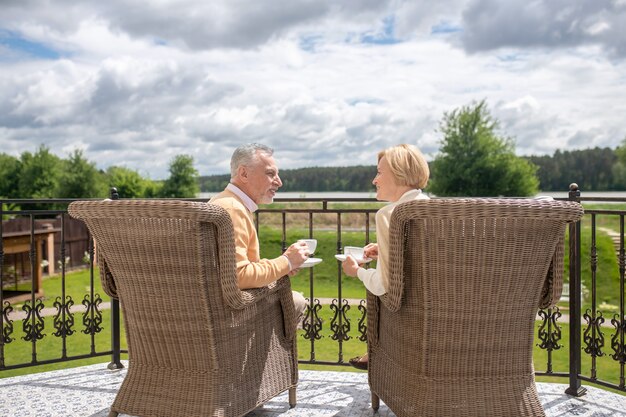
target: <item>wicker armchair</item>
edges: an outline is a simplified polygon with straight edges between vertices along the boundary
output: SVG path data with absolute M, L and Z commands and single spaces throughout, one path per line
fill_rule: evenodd
M 566 223 L 579 220 L 584 212 L 579 203 L 522 199 L 432 199 L 404 203 L 395 208 L 390 225 L 390 287 L 388 293 L 379 298 L 369 293 L 367 302 L 369 366 L 369 381 L 372 394 L 372 406 L 376 410 L 381 398 L 398 417 L 437 416 L 545 416 L 536 391 L 532 358 L 534 327 L 537 309 L 555 305 L 562 290 L 564 236 Z
M 125 326 L 129 361 L 127 374 L 112 406 L 110 416 L 120 413 L 141 416 L 241 416 L 288 389 L 290 406 L 295 406 L 295 388 L 297 383 L 296 320 L 289 280 L 286 276 L 267 288 L 240 291 L 236 284 L 233 229 L 230 217 L 222 208 L 209 204 L 178 201 L 108 201 L 74 202 L 69 207 L 70 215 L 84 221 L 96 242 L 103 288 L 108 294 L 119 299 Z

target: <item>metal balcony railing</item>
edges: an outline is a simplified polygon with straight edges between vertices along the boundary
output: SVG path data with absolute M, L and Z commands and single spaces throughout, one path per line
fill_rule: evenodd
M 0 217 L 21 219 L 21 230 L 8 230 L 9 222 L 0 222 L 0 231 L 3 237 L 0 247 L 0 276 L 2 284 L 0 295 L 0 371 L 21 368 L 94 357 L 111 356 L 111 368 L 121 367 L 122 347 L 119 304 L 116 300 L 105 301 L 97 289 L 93 242 L 83 229 L 82 239 L 74 220 L 67 215 L 67 206 L 73 199 L 29 200 L 0 200 Z M 626 355 L 625 336 L 626 330 L 624 274 L 626 258 L 624 243 L 624 219 L 626 211 L 612 207 L 610 203 L 626 203 L 626 198 L 584 198 L 575 186 L 570 190 L 568 199 L 586 203 L 607 203 L 605 207 L 586 209 L 584 220 L 569 226 L 569 298 L 555 308 L 538 312 L 536 343 L 545 357 L 535 358 L 536 375 L 555 376 L 569 379 L 568 395 L 584 395 L 583 380 L 626 393 L 625 373 Z M 297 238 L 319 238 L 326 231 L 326 242 L 332 241 L 332 248 L 326 248 L 323 262 L 332 264 L 332 276 L 323 276 L 314 268 L 304 270 L 301 287 L 309 303 L 300 337 L 306 340 L 310 350 L 300 362 L 305 364 L 347 365 L 345 343 L 360 343 L 361 354 L 366 350 L 366 308 L 363 289 L 361 297 L 347 297 L 341 266 L 331 255 L 342 253 L 344 245 L 362 246 L 373 240 L 373 215 L 381 205 L 372 199 L 311 198 L 279 199 L 255 213 L 259 236 L 271 232 L 279 236 L 262 249 L 262 254 L 280 253 Z M 51 299 L 41 292 L 41 274 L 45 274 L 51 262 L 57 267 L 58 297 Z M 89 275 L 89 287 L 80 292 L 71 286 L 69 270 L 81 267 L 81 260 L 75 259 L 81 251 L 86 253 L 83 269 Z M 336 350 L 320 359 L 316 351 L 323 336 L 335 342 Z M 53 223 L 54 242 L 37 238 L 40 223 Z M 17 258 L 11 239 L 17 235 L 27 239 L 26 253 Z M 78 352 L 71 348 L 72 337 L 88 337 L 89 351 Z M 320 279 L 334 281 L 334 294 L 319 294 Z M 608 253 L 605 243 L 607 234 L 613 239 Z M 555 369 L 555 362 L 568 364 L 566 369 Z M 545 369 L 537 366 L 545 358 Z M 611 261 L 599 263 L 601 257 Z M 611 271 L 606 267 L 615 264 Z

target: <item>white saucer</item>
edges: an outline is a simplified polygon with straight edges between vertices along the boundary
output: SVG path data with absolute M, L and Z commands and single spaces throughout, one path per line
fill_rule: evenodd
M 320 258 L 308 258 L 301 266 L 301 268 L 308 268 L 318 264 L 322 262 L 322 259 Z
M 353 256 L 357 262 L 359 264 L 371 262 L 373 260 L 370 258 L 358 258 Z M 338 260 L 342 262 L 346 260 L 347 255 L 343 254 L 336 254 L 335 257 Z

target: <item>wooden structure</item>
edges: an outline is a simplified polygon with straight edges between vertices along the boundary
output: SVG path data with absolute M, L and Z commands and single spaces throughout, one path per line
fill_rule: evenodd
M 31 292 L 35 292 L 35 296 L 39 297 L 43 295 L 43 287 L 42 285 L 43 273 L 42 265 L 44 242 L 48 242 L 48 249 L 54 252 L 53 235 L 60 230 L 58 229 L 47 228 L 34 231 L 8 232 L 2 234 L 2 246 L 4 256 L 14 254 L 27 253 L 29 260 L 28 264 L 31 277 L 29 281 L 32 284 L 30 290 L 18 289 L 10 289 L 10 282 L 11 277 L 7 276 L 6 271 L 3 274 L 2 284 L 4 299 L 13 302 L 23 301 L 31 298 Z M 23 275 L 23 271 L 15 271 L 14 283 L 20 283 L 17 274 Z M 34 270 L 33 267 L 33 255 L 34 257 Z M 5 287 L 9 287 L 9 289 L 4 290 Z M 52 248 L 49 246 L 52 241 Z M 52 258 L 52 265 L 54 261 Z

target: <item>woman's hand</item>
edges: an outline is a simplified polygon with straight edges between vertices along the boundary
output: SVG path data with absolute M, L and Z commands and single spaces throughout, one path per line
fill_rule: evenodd
M 342 268 L 345 274 L 352 277 L 356 277 L 359 266 L 355 258 L 350 255 L 348 255 L 345 260 L 342 264 Z
M 366 258 L 377 259 L 378 257 L 378 244 L 376 243 L 370 243 L 364 247 L 364 257 Z

